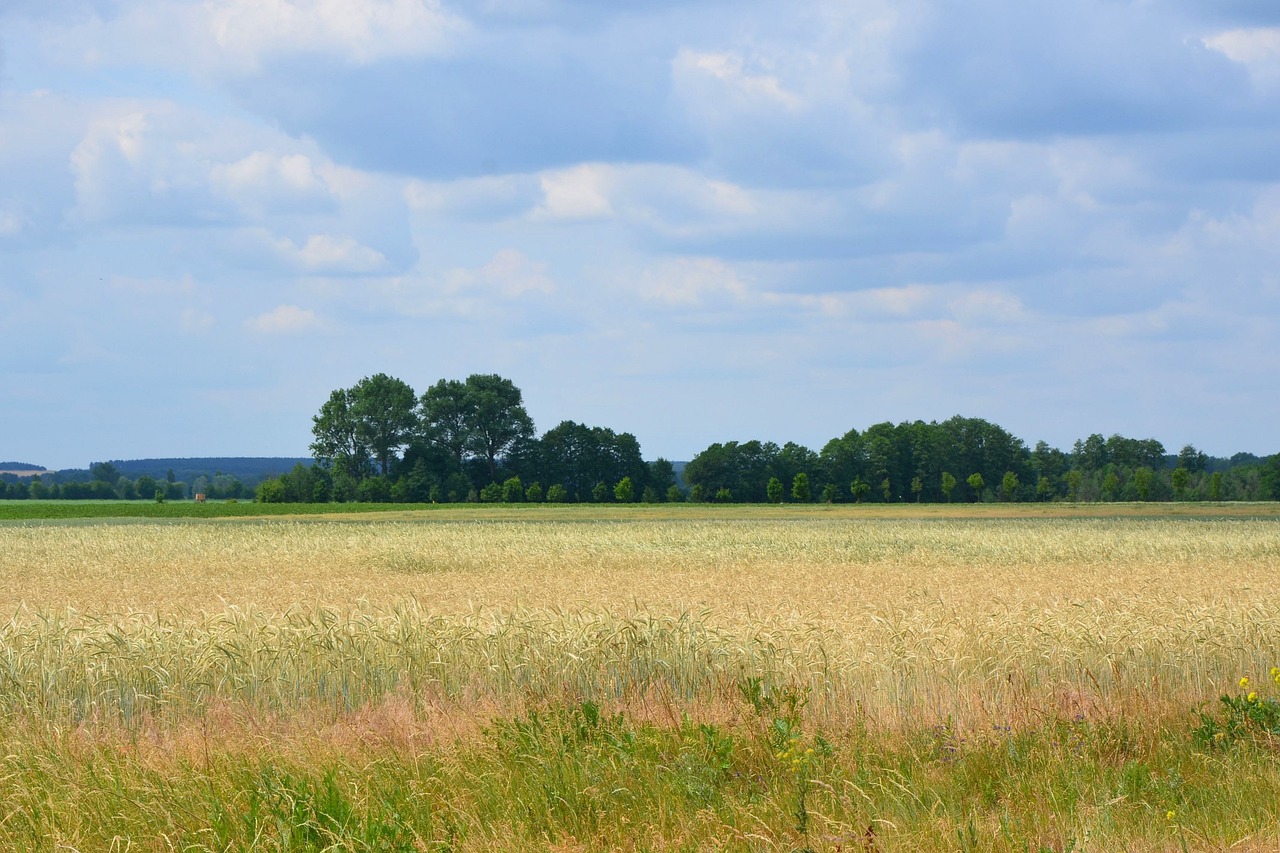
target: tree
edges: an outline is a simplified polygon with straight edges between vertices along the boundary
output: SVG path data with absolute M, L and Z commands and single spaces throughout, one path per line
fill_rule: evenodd
M 834 503 L 837 495 L 837 486 L 833 483 L 828 483 L 823 486 L 821 496 L 821 500 L 825 503 L 829 504 Z
M 559 483 L 555 483 L 550 486 L 547 492 L 546 498 L 548 503 L 565 503 L 568 499 L 568 492 L 564 485 Z
M 766 494 L 769 502 L 776 504 L 781 503 L 783 499 L 783 486 L 780 480 L 776 477 L 771 477 L 768 482 L 766 488 Z
M 973 492 L 975 502 L 981 499 L 983 490 L 986 485 L 981 473 L 974 472 L 965 480 Z
M 617 501 L 621 503 L 630 503 L 634 501 L 635 494 L 634 485 L 630 477 L 628 476 L 622 478 L 615 486 L 613 490 L 614 496 Z
M 886 477 L 881 481 L 880 488 L 885 503 L 892 502 L 892 487 L 890 478 Z
M 469 449 L 486 459 L 491 479 L 497 476 L 497 459 L 509 450 L 518 440 L 531 438 L 533 434 L 533 422 L 523 407 L 521 391 L 509 380 L 495 374 L 474 374 L 466 380 L 466 408 Z
M 360 380 L 350 391 L 350 414 L 354 419 L 359 439 L 378 463 L 381 475 L 386 478 L 391 472 L 391 462 L 408 444 L 419 424 L 415 411 L 417 400 L 415 392 L 407 383 L 382 373 Z
M 666 494 L 666 501 L 669 503 L 679 503 L 684 501 L 684 496 L 677 485 L 672 484 L 672 485 L 668 487 Z
M 592 488 L 591 495 L 593 502 L 600 503 L 608 502 L 612 494 L 612 491 L 605 482 L 599 482 Z
M 113 486 L 117 483 L 120 473 L 112 463 L 108 462 L 93 463 L 90 467 L 90 473 L 93 480 L 108 483 Z
M 861 503 L 864 496 L 869 492 L 871 488 L 870 484 L 858 477 L 853 480 L 850 486 L 850 491 L 855 500 L 855 503 Z
M 1210 478 L 1209 487 L 1210 499 L 1214 501 L 1218 501 L 1222 499 L 1223 491 L 1223 483 L 1224 479 L 1221 471 L 1215 471 Z
M 1114 470 L 1108 470 L 1103 480 L 1102 486 L 1102 490 L 1106 500 L 1111 501 L 1115 500 L 1117 491 L 1119 490 L 1120 482 L 1118 475 Z
M 808 475 L 804 472 L 800 472 L 795 475 L 792 485 L 792 496 L 795 501 L 799 503 L 807 503 L 811 501 L 811 490 Z
M 1190 474 L 1187 468 L 1183 467 L 1178 467 L 1172 472 L 1171 479 L 1171 483 L 1178 500 L 1182 500 L 1189 485 L 1190 481 Z
M 527 488 L 525 497 L 528 502 L 533 503 L 538 503 L 542 502 L 543 496 L 543 491 L 540 483 L 534 482 Z
M 310 446 L 312 453 L 320 464 L 337 468 L 356 481 L 362 479 L 368 467 L 370 451 L 356 420 L 353 395 L 350 389 L 339 389 L 332 392 L 313 420 L 313 441 Z
M 511 477 L 503 483 L 502 501 L 506 503 L 513 503 L 522 502 L 525 498 L 525 490 L 519 477 Z
M 422 396 L 418 405 L 419 417 L 423 433 L 430 442 L 446 449 L 453 458 L 457 470 L 461 470 L 464 454 L 470 442 L 467 388 L 461 381 L 442 379 L 427 389 Z
M 1001 490 L 1004 500 L 1009 501 L 1015 501 L 1017 498 L 1017 492 L 1019 485 L 1018 477 L 1014 472 L 1008 471 L 1003 476 L 1001 486 Z
M 715 496 L 715 501 L 719 503 L 727 503 L 732 501 L 733 497 L 730 489 L 722 487 L 723 488 L 718 489 Z
M 957 483 L 956 477 L 944 470 L 941 475 L 940 488 L 949 503 L 951 499 L 951 494 Z
M 1199 473 L 1204 471 L 1208 461 L 1207 455 L 1199 451 L 1192 445 L 1188 444 L 1181 449 L 1178 455 L 1178 467 L 1184 468 L 1190 473 Z
M 1145 502 L 1149 500 L 1154 473 L 1151 468 L 1144 466 L 1135 470 L 1133 474 L 1133 481 L 1139 500 Z
M 917 502 L 919 504 L 924 486 L 923 479 L 919 476 L 915 476 L 911 482 L 911 489 L 915 496 Z

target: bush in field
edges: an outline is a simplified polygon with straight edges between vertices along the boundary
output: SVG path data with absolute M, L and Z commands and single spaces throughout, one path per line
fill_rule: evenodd
M 534 503 L 540 503 L 543 499 L 543 490 L 539 482 L 533 482 L 527 489 L 525 495 L 526 502 Z
M 565 503 L 568 499 L 568 490 L 563 484 L 555 483 L 548 488 L 546 495 L 546 499 L 548 503 Z
M 518 477 L 511 477 L 503 483 L 502 490 L 502 501 L 506 503 L 513 503 L 522 502 L 525 498 L 525 491 L 523 485 Z
M 633 502 L 635 496 L 633 483 L 630 477 L 628 476 L 622 478 L 615 486 L 613 490 L 614 497 L 618 502 L 625 503 L 629 503 Z
M 766 487 L 766 495 L 769 502 L 776 504 L 781 503 L 783 498 L 783 487 L 781 482 L 776 476 L 770 478 Z

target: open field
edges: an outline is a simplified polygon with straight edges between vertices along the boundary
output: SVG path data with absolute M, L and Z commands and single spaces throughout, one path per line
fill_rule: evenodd
M 1128 507 L 524 507 L 403 509 L 372 516 L 0 523 L 0 701 L 0 849 L 134 849 L 394 849 L 1087 850 L 1276 849 L 1280 842 L 1280 750 L 1264 718 L 1280 658 L 1280 527 L 1275 505 L 1199 507 L 1159 505 L 1157 518 Z M 1215 700 L 1239 695 L 1243 717 Z

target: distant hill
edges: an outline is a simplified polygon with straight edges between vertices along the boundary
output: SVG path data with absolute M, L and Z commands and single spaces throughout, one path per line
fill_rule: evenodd
M 308 466 L 314 464 L 313 458 L 297 457 L 195 457 L 191 458 L 159 458 L 109 461 L 120 473 L 132 479 L 145 475 L 164 480 L 171 469 L 174 473 L 175 479 L 182 482 L 190 482 L 202 475 L 209 477 L 219 474 L 232 476 L 246 483 L 259 481 L 265 477 L 278 475 L 289 471 L 297 464 Z
M 0 471 L 7 472 L 20 472 L 24 471 L 39 472 L 48 470 L 42 466 L 27 463 L 6 461 L 0 463 Z

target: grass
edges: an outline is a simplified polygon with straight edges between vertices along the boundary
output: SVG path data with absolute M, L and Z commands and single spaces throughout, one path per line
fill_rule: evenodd
M 1265 700 L 1280 690 L 1266 675 L 1280 660 L 1280 521 L 1261 504 L 1244 516 L 1152 517 L 976 508 L 910 516 L 862 507 L 436 508 L 373 516 L 0 523 L 0 723 L 0 849 L 397 850 L 1088 850 L 1275 849 L 1280 842 L 1280 751 L 1274 734 L 1226 719 L 1221 694 L 1243 703 L 1242 674 Z M 1195 734 L 1233 727 L 1227 744 Z

